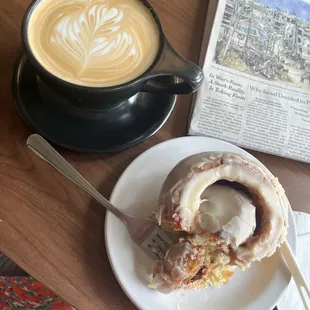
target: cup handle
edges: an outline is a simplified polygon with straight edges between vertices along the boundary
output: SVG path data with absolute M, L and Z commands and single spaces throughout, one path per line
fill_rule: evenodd
M 143 90 L 144 91 L 153 93 L 164 92 L 172 94 L 189 94 L 197 91 L 203 81 L 204 75 L 202 69 L 193 63 L 184 59 L 182 56 L 177 53 L 166 38 L 164 38 L 164 44 L 163 48 L 162 55 L 155 67 L 145 76 L 148 80 L 149 79 Z M 183 81 L 179 83 L 171 84 L 164 84 L 150 79 L 162 76 L 166 76 L 164 75 L 174 76 L 182 79 Z

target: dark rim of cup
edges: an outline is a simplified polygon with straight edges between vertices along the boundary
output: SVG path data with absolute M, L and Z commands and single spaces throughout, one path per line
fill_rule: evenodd
M 150 10 L 155 20 L 158 27 L 160 39 L 159 49 L 156 57 L 152 65 L 142 74 L 136 78 L 128 82 L 121 84 L 113 86 L 104 87 L 96 86 L 85 86 L 72 83 L 58 77 L 53 74 L 46 69 L 37 59 L 32 51 L 28 38 L 28 27 L 32 14 L 40 3 L 46 0 L 34 0 L 28 8 L 24 16 L 22 23 L 22 28 L 21 32 L 22 36 L 22 43 L 27 56 L 35 66 L 38 72 L 49 77 L 50 79 L 59 84 L 82 91 L 88 91 L 101 92 L 105 90 L 108 91 L 117 91 L 132 85 L 140 81 L 143 76 L 154 68 L 161 57 L 163 52 L 164 47 L 165 37 L 162 27 L 161 23 L 157 14 L 151 5 L 145 0 L 138 0 Z

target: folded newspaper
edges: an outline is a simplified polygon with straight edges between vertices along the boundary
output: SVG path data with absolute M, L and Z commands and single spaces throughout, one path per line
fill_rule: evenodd
M 201 57 L 201 62 L 205 75 L 205 82 L 195 97 L 189 128 L 189 135 L 204 135 L 228 141 L 242 147 L 260 151 L 310 163 L 310 0 L 209 0 L 209 7 Z

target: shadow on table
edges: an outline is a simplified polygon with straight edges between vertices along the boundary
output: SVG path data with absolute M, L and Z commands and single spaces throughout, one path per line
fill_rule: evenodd
M 104 233 L 104 229 L 105 211 L 103 207 L 96 202 L 92 201 L 86 214 L 85 215 L 85 231 L 87 231 L 84 237 L 84 248 L 86 260 L 84 263 L 85 269 L 85 273 L 88 278 L 88 282 L 97 298 L 98 302 L 102 304 L 106 304 L 108 308 L 119 309 L 126 309 L 130 310 L 136 308 L 127 297 L 122 290 L 115 277 L 109 263 L 105 246 Z

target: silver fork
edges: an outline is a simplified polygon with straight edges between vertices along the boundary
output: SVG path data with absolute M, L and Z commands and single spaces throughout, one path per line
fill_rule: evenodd
M 142 249 L 151 259 L 156 260 L 163 258 L 169 248 L 174 242 L 167 233 L 162 230 L 154 221 L 148 218 L 139 218 L 128 215 L 122 212 L 115 207 L 105 198 L 83 177 L 40 135 L 34 134 L 28 138 L 27 143 L 28 147 L 38 156 L 56 169 L 66 177 L 73 182 L 90 195 L 108 210 L 125 223 L 127 227 L 129 234 L 134 242 L 138 244 Z

